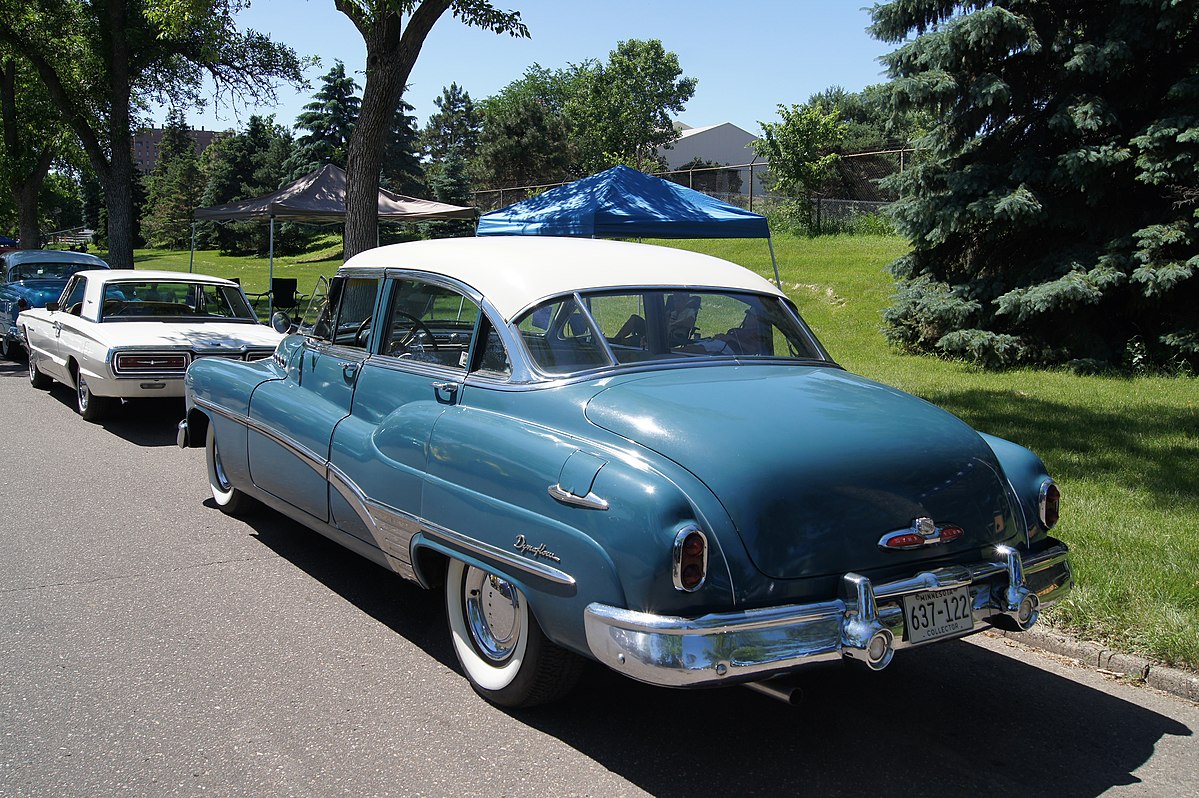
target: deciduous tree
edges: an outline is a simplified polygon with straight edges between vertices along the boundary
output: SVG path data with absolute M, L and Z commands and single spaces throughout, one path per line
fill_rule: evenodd
M 273 102 L 275 78 L 302 84 L 302 64 L 290 48 L 275 43 L 261 33 L 237 30 L 233 17 L 245 4 L 244 0 L 0 0 L 0 42 L 32 65 L 64 119 L 79 138 L 94 173 L 104 189 L 108 228 L 109 261 L 116 267 L 132 267 L 134 216 L 131 187 L 133 182 L 132 137 L 137 109 L 148 100 L 167 100 L 182 108 L 202 103 L 202 79 L 206 74 L 215 86 L 218 100 Z
M 360 114 L 350 144 L 347 163 L 345 254 L 347 258 L 375 246 L 377 239 L 377 199 L 385 139 L 393 124 L 393 116 L 428 33 L 443 14 L 449 11 L 466 25 L 527 38 L 528 32 L 517 11 L 500 11 L 486 0 L 334 0 L 334 6 L 351 20 L 366 44 L 366 76 Z
M 51 166 L 65 154 L 66 149 L 73 146 L 56 109 L 50 101 L 45 91 L 25 62 L 12 57 L 4 57 L 0 62 L 0 106 L 3 128 L 3 149 L 0 158 L 0 170 L 16 211 L 18 234 L 23 248 L 37 248 L 41 246 L 41 233 L 39 221 L 39 197 Z

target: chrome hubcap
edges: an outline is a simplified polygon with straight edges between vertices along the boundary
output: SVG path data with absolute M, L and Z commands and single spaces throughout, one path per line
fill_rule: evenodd
M 90 393 L 85 380 L 81 374 L 77 376 L 77 385 L 78 403 L 81 410 L 86 411 L 89 401 Z
M 520 615 L 521 594 L 512 584 L 499 577 L 468 566 L 463 579 L 464 605 L 467 625 L 476 649 L 490 661 L 502 662 L 511 656 L 522 634 Z

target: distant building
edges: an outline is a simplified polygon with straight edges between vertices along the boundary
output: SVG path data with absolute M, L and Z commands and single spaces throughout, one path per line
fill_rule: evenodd
M 765 165 L 752 148 L 752 143 L 757 137 L 733 124 L 728 122 L 704 127 L 690 127 L 680 123 L 675 123 L 680 135 L 669 147 L 660 149 L 659 153 L 666 161 L 670 169 L 677 169 L 698 159 L 704 161 L 725 165 L 738 166 L 756 162 Z M 748 170 L 742 170 L 741 193 L 749 193 Z M 761 194 L 760 173 L 755 169 L 754 194 Z
M 159 148 L 165 130 L 158 128 L 143 128 L 135 133 L 133 137 L 133 159 L 134 165 L 143 175 L 152 171 L 157 161 Z M 198 130 L 188 130 L 189 133 L 196 143 L 196 151 L 198 155 L 216 140 L 228 134 L 224 131 L 209 131 L 202 128 Z

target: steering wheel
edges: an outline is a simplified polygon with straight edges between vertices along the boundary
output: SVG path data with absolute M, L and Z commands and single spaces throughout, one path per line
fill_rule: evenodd
M 104 301 L 102 311 L 102 316 L 120 316 L 127 307 L 127 303 L 121 300 L 111 298 Z
M 364 348 L 368 341 L 370 333 L 370 327 L 373 316 L 368 315 L 357 328 L 354 334 L 353 340 L 355 346 Z
M 402 350 L 406 351 L 415 338 L 418 332 L 424 332 L 433 351 L 438 351 L 439 347 L 432 330 L 422 320 L 408 313 L 398 310 L 394 312 L 394 317 L 403 317 L 411 322 L 411 328 L 397 339 L 390 342 L 388 348 L 388 354 L 395 354 Z M 396 328 L 393 326 L 393 335 Z

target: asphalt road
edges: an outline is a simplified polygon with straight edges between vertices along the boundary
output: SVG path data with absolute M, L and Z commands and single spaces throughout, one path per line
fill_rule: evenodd
M 750 795 L 989 796 L 1199 796 L 1199 707 L 983 636 L 900 654 L 882 674 L 840 664 L 808 670 L 800 679 L 806 701 L 795 709 L 740 688 L 697 693 L 642 687 L 596 666 L 568 701 L 536 711 L 506 713 L 479 700 L 458 671 L 445 631 L 440 600 L 277 515 L 265 512 L 248 523 L 225 517 L 208 498 L 202 450 L 177 450 L 173 434 L 181 403 L 129 403 L 104 427 L 77 418 L 69 390 L 34 391 L 19 364 L 0 362 L 0 519 L 0 796 L 503 796 Z

